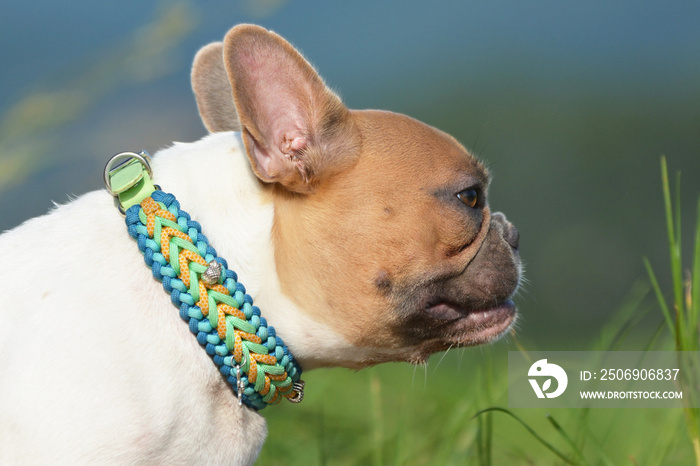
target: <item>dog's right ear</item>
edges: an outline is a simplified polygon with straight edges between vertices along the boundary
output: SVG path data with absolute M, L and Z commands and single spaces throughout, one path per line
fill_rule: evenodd
M 277 183 L 293 193 L 312 193 L 319 184 L 353 164 L 359 155 L 360 139 L 350 112 L 343 104 L 339 97 L 328 88 L 315 70 L 294 47 L 277 34 L 255 25 L 239 25 L 229 31 L 224 40 L 224 63 L 227 70 L 240 123 L 244 144 L 254 172 L 265 183 Z
M 193 64 L 191 74 L 192 87 L 195 95 L 200 115 L 206 128 L 211 132 L 240 131 L 241 129 L 233 98 L 232 89 L 224 63 L 223 52 L 223 42 L 213 42 L 200 49 L 196 55 Z

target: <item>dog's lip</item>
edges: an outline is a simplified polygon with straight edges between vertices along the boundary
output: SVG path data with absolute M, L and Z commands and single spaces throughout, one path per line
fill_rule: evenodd
M 440 302 L 427 308 L 425 313 L 434 319 L 444 322 L 448 335 L 448 339 L 457 344 L 469 346 L 495 340 L 508 330 L 514 322 L 517 312 L 516 307 L 512 300 L 508 299 L 492 307 L 481 308 L 474 310 L 466 310 L 457 305 L 447 302 Z
M 505 312 L 506 313 L 514 314 L 516 309 L 513 301 L 509 299 L 498 304 L 492 307 L 488 307 L 472 310 L 468 310 L 456 304 L 445 301 L 441 301 L 436 304 L 426 307 L 426 313 L 431 317 L 438 320 L 448 321 L 452 321 L 465 318 L 470 318 L 475 321 L 487 320 L 493 315 Z

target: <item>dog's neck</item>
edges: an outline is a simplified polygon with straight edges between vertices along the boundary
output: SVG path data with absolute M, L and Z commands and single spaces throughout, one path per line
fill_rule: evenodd
M 270 324 L 275 328 L 305 370 L 327 365 L 334 360 L 340 361 L 354 356 L 355 348 L 329 327 L 308 317 L 299 304 L 283 294 L 275 265 L 274 240 L 272 233 L 275 216 L 272 186 L 261 182 L 251 171 L 239 133 L 214 133 L 195 143 L 178 143 L 156 155 L 153 161 L 155 181 L 166 190 L 174 193 L 183 207 L 199 222 L 212 245 L 238 275 Z M 183 172 L 190 174 L 186 185 L 181 182 Z

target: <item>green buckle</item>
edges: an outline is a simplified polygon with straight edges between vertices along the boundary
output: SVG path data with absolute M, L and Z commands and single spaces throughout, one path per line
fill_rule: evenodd
M 107 190 L 115 197 L 119 210 L 123 213 L 132 206 L 140 203 L 157 189 L 152 180 L 153 176 L 149 156 L 144 150 L 138 153 L 132 152 L 123 152 L 112 157 L 107 163 L 104 170 L 103 177 Z

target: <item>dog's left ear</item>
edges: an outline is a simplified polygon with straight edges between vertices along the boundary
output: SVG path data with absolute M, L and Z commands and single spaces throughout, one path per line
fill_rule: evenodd
M 227 70 L 248 156 L 256 174 L 263 182 L 275 182 L 294 192 L 307 193 L 312 191 L 325 179 L 349 166 L 359 155 L 359 137 L 349 111 L 340 100 L 326 85 L 310 64 L 283 38 L 261 27 L 252 25 L 239 25 L 228 31 L 224 41 L 224 63 Z
M 196 55 L 193 64 L 191 74 L 192 87 L 194 92 L 200 115 L 206 128 L 211 132 L 236 131 L 241 130 L 233 98 L 231 87 L 224 64 L 222 42 L 213 42 L 200 49 Z

